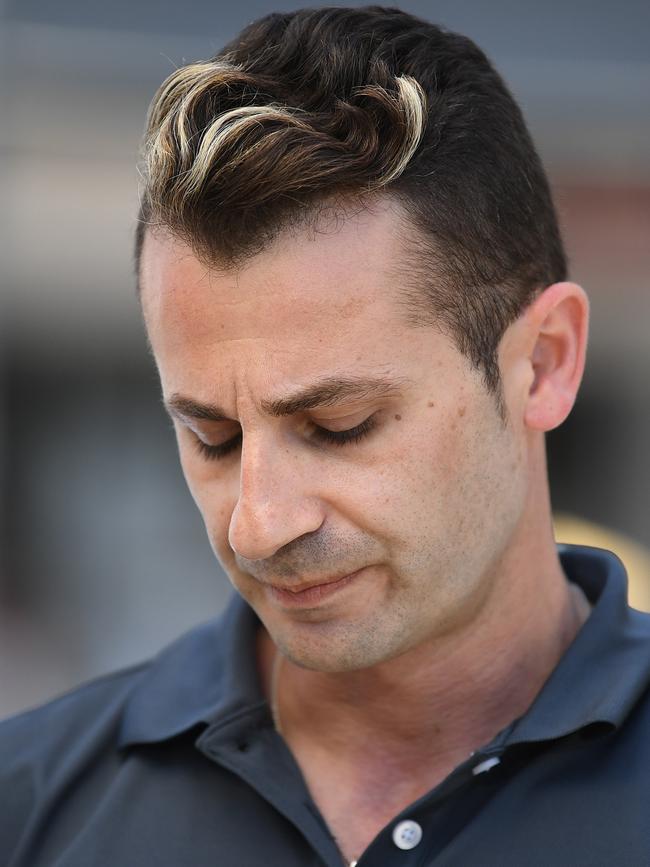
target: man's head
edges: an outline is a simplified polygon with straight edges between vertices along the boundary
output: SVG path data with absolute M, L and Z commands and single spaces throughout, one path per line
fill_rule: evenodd
M 493 590 L 507 558 L 521 557 L 522 545 L 548 511 L 542 433 L 560 423 L 569 411 L 582 372 L 587 303 L 579 287 L 562 281 L 565 265 L 546 182 L 516 107 L 496 74 L 473 44 L 398 12 L 374 8 L 314 10 L 264 19 L 244 32 L 219 60 L 175 72 L 154 99 L 147 140 L 143 218 L 137 246 L 144 313 L 168 408 L 174 418 L 184 472 L 204 519 L 214 549 L 236 587 L 251 603 L 282 650 L 299 664 L 330 671 L 367 667 L 468 624 Z M 359 570 L 360 574 L 327 593 L 313 589 L 292 596 L 285 588 L 313 587 Z
M 137 259 L 147 225 L 166 225 L 208 263 L 234 266 L 259 251 L 283 230 L 327 221 L 343 205 L 347 210 L 362 208 L 378 196 L 390 196 L 401 204 L 409 218 L 405 231 L 409 251 L 397 287 L 415 323 L 444 325 L 496 393 L 498 388 L 497 346 L 503 332 L 540 289 L 566 278 L 566 264 L 547 181 L 517 105 L 484 54 L 470 40 L 396 10 L 372 7 L 365 9 L 325 8 L 270 15 L 254 23 L 212 60 L 180 68 L 164 82 L 152 102 L 144 150 L 142 207 L 136 244 Z

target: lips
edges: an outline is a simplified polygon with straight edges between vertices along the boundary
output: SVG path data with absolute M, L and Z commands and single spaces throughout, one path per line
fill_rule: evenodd
M 349 572 L 341 573 L 334 577 L 327 577 L 289 586 L 283 586 L 271 583 L 268 584 L 275 589 L 296 594 L 314 588 L 336 583 L 342 579 L 356 573 L 360 569 L 353 572 Z
M 365 567 L 356 571 L 339 577 L 329 578 L 317 583 L 312 582 L 295 585 L 291 588 L 280 587 L 272 584 L 265 584 L 270 596 L 285 607 L 304 607 L 313 605 L 331 596 L 351 583 Z

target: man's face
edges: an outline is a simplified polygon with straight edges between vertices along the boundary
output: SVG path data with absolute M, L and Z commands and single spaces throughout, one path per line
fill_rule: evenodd
M 398 304 L 400 263 L 399 214 L 387 207 L 342 220 L 332 232 L 286 234 L 238 270 L 218 271 L 204 267 L 185 245 L 167 236 L 147 236 L 143 253 L 141 278 L 146 324 L 159 369 L 164 398 L 173 415 L 184 474 L 204 520 L 213 549 L 232 582 L 258 614 L 277 646 L 296 663 L 319 670 L 338 671 L 369 667 L 467 624 L 485 599 L 523 509 L 526 495 L 525 438 L 517 420 L 504 424 L 479 375 L 446 335 L 431 327 L 412 328 Z M 314 587 L 357 572 L 354 576 L 325 589 Z M 346 443 L 341 432 L 357 429 Z

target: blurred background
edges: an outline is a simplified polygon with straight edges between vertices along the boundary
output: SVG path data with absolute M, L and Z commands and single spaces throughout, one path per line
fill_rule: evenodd
M 192 0 L 90 2 L 86 0 L 6 0 L 0 3 L 0 172 L 2 195 L 0 226 L 0 717 L 40 702 L 89 677 L 147 657 L 190 626 L 220 610 L 229 588 L 212 554 L 178 467 L 171 427 L 161 408 L 156 374 L 144 340 L 130 265 L 138 192 L 136 157 L 148 103 L 157 86 L 176 66 L 210 56 L 250 20 L 269 11 L 307 5 L 246 0 L 228 6 Z M 613 529 L 620 540 L 650 546 L 649 498 L 650 386 L 650 4 L 645 0 L 550 0 L 424 1 L 401 7 L 473 37 L 495 61 L 523 107 L 552 180 L 575 279 L 588 288 L 594 309 L 588 369 L 580 399 L 568 423 L 548 438 L 555 509 Z

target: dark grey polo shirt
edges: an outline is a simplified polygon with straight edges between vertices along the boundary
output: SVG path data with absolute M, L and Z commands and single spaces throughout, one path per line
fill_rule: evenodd
M 274 728 L 268 706 L 261 693 L 253 652 L 257 617 L 238 596 L 221 618 L 187 634 L 151 662 L 92 682 L 40 708 L 0 724 L 0 864 L 6 867 L 154 867 L 341 867 L 341 857 L 294 760 Z M 560 549 L 566 575 L 581 586 L 595 609 L 528 712 L 387 825 L 358 860 L 362 867 L 649 867 L 650 855 L 650 617 L 627 607 L 625 570 L 613 555 L 596 549 L 569 547 Z

